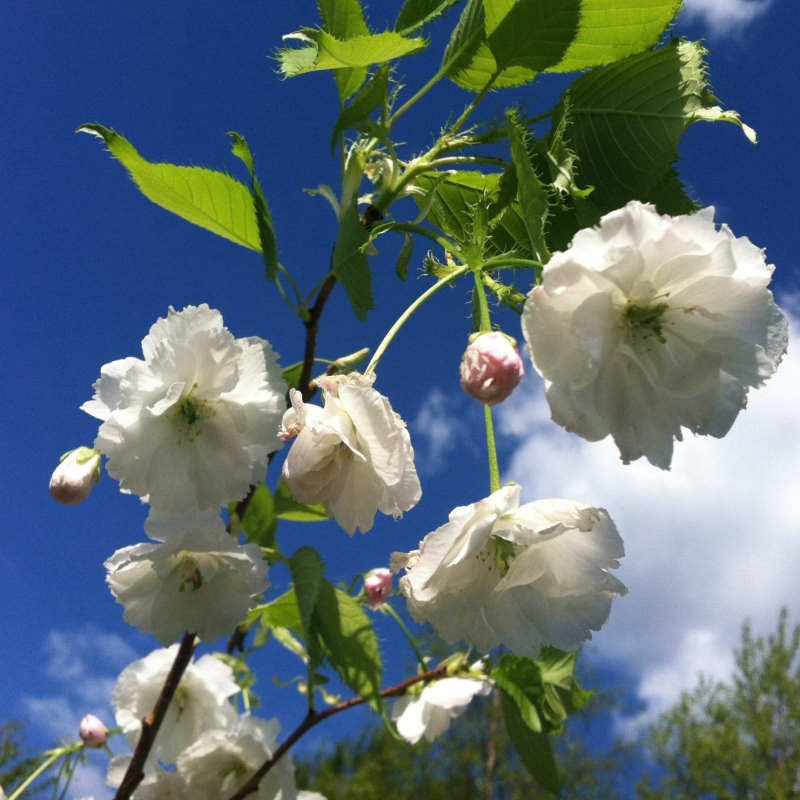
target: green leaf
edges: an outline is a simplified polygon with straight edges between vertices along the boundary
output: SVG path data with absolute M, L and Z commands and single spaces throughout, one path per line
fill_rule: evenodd
M 681 0 L 616 0 L 612 3 L 607 0 L 580 0 L 580 21 L 577 34 L 561 60 L 549 67 L 549 71 L 570 72 L 609 63 L 650 48 L 655 45 L 680 8 Z
M 272 216 L 267 202 L 255 173 L 254 160 L 246 139 L 234 131 L 227 133 L 233 142 L 232 152 L 244 162 L 249 172 L 251 180 L 251 190 L 259 234 L 261 250 L 264 260 L 267 279 L 273 281 L 277 279 L 278 261 L 277 239 Z
M 458 85 L 467 90 L 477 92 L 482 90 L 492 79 L 494 88 L 514 86 L 533 80 L 537 73 L 524 67 L 512 67 L 501 71 L 497 64 L 486 40 L 485 20 L 483 0 L 468 0 L 446 48 L 440 70 Z
M 292 388 L 297 389 L 302 375 L 303 362 L 301 361 L 284 368 L 282 371 L 282 376 L 287 386 L 287 391 Z
M 415 31 L 437 18 L 450 7 L 462 0 L 405 0 L 394 26 L 394 30 L 404 35 Z
M 503 69 L 514 66 L 536 71 L 541 71 L 560 62 L 577 32 L 581 3 L 577 0 L 485 0 L 484 5 L 488 44 L 497 66 Z
M 368 35 L 370 32 L 364 17 L 364 13 L 359 0 L 318 0 L 318 6 L 323 22 L 324 29 L 333 36 L 339 39 L 348 39 L 355 36 Z M 367 76 L 367 68 L 358 68 L 337 70 L 334 74 L 337 85 L 340 101 L 343 102 L 358 90 Z
M 321 30 L 306 29 L 283 38 L 297 39 L 305 44 L 299 48 L 286 48 L 277 52 L 281 71 L 287 78 L 308 72 L 322 70 L 335 70 L 353 67 L 367 67 L 373 64 L 381 64 L 406 55 L 420 51 L 426 46 L 425 40 L 420 38 L 409 39 L 395 32 L 387 32 L 376 34 L 357 36 L 346 39 L 339 39 Z
M 314 629 L 321 641 L 325 656 L 341 678 L 354 692 L 365 697 L 376 710 L 380 709 L 381 658 L 377 638 L 369 619 L 357 601 L 323 580 L 314 612 Z
M 404 240 L 396 264 L 395 270 L 397 275 L 401 280 L 405 281 L 407 277 L 409 263 L 413 253 L 413 238 L 408 234 L 404 234 Z
M 297 502 L 293 497 L 287 483 L 282 478 L 276 488 L 274 497 L 275 501 L 275 516 L 281 519 L 299 522 L 307 522 L 324 521 L 330 518 L 324 507 L 320 505 L 308 505 Z
M 567 116 L 570 145 L 579 160 L 579 177 L 584 185 L 592 184 L 595 188 L 590 200 L 602 213 L 619 207 L 632 199 L 646 199 L 665 179 L 672 163 L 677 157 L 678 141 L 688 126 L 699 120 L 723 120 L 740 125 L 749 138 L 754 135 L 735 113 L 720 109 L 714 96 L 708 91 L 703 46 L 693 42 L 674 41 L 663 48 L 631 57 L 597 69 L 577 79 L 567 91 L 554 120 L 556 126 Z
M 540 672 L 536 664 L 529 659 L 513 657 L 514 660 L 502 659 L 500 665 L 492 670 L 491 676 L 496 685 L 502 690 L 506 698 L 513 701 L 522 720 L 527 727 L 536 732 L 543 732 L 543 724 L 534 701 L 539 702 L 544 695 L 544 689 Z
M 375 73 L 347 107 L 343 109 L 334 127 L 331 138 L 331 151 L 335 148 L 339 136 L 347 129 L 366 119 L 374 110 L 385 103 L 388 89 L 388 78 L 389 72 L 387 66 L 382 66 Z
M 513 163 L 516 171 L 517 189 L 523 221 L 530 241 L 531 249 L 537 259 L 544 263 L 549 260 L 550 255 L 545 238 L 545 229 L 549 211 L 547 191 L 539 179 L 529 157 L 526 143 L 528 132 L 520 122 L 517 112 L 507 112 L 506 116 L 509 124 L 509 138 Z
M 293 588 L 268 603 L 262 605 L 252 609 L 248 617 L 248 621 L 255 617 L 264 620 L 268 626 L 286 628 L 301 634 L 303 629 L 301 614 Z
M 277 527 L 277 520 L 273 495 L 262 482 L 255 489 L 242 519 L 241 524 L 247 535 L 248 540 L 263 547 L 275 548 L 275 535 Z
M 114 157 L 120 161 L 140 190 L 148 199 L 192 223 L 238 244 L 256 251 L 261 251 L 261 241 L 251 193 L 246 186 L 225 173 L 204 168 L 149 162 L 142 157 L 128 140 L 114 131 L 95 123 L 87 123 L 77 128 L 78 132 L 89 133 L 102 139 Z
M 357 197 L 354 193 L 341 214 L 339 232 L 333 254 L 333 271 L 339 281 L 343 286 L 356 316 L 360 320 L 365 320 L 367 311 L 374 307 L 371 290 L 371 276 L 369 264 L 364 250 L 369 238 L 369 232 L 361 223 L 357 207 Z
M 323 578 L 323 562 L 318 552 L 310 546 L 304 546 L 297 550 L 289 560 L 289 565 L 296 599 L 302 622 L 302 627 L 306 640 L 310 640 L 311 630 L 311 617 L 317 602 L 320 588 Z
M 506 728 L 510 738 L 526 767 L 535 780 L 544 788 L 556 794 L 560 794 L 560 784 L 557 767 L 553 755 L 548 735 L 531 730 L 524 722 L 515 703 L 506 694 L 501 693 L 501 702 Z

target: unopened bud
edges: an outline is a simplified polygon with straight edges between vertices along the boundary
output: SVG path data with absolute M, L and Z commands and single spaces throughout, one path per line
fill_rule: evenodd
M 103 746 L 107 741 L 108 730 L 101 720 L 96 716 L 92 714 L 87 714 L 81 721 L 79 727 L 79 736 L 88 748 L 98 748 Z
M 364 579 L 364 590 L 367 597 L 367 601 L 371 608 L 376 609 L 383 605 L 391 593 L 392 589 L 392 572 L 386 568 L 378 568 L 372 570 Z
M 68 505 L 80 503 L 88 497 L 95 483 L 99 480 L 101 468 L 101 457 L 99 451 L 86 447 L 79 447 L 62 456 L 60 463 L 52 474 L 49 485 L 50 494 L 55 500 Z
M 524 367 L 518 348 L 512 339 L 499 332 L 494 331 L 478 335 L 468 346 L 463 355 L 460 367 L 461 387 L 473 398 L 489 405 L 494 405 L 505 400 L 519 383 L 524 374 Z

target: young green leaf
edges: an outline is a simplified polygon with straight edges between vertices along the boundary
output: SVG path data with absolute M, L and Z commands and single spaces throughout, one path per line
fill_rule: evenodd
M 530 729 L 523 720 L 515 703 L 505 694 L 501 694 L 501 702 L 506 728 L 510 738 L 526 767 L 535 780 L 544 788 L 556 794 L 560 794 L 560 784 L 557 767 L 553 755 L 548 735 L 544 733 L 538 733 Z
M 233 142 L 232 152 L 244 162 L 250 175 L 251 183 L 250 187 L 252 194 L 254 207 L 267 279 L 273 281 L 277 279 L 278 261 L 277 239 L 271 213 L 255 172 L 254 160 L 248 144 L 245 138 L 236 132 L 228 132 Z
M 443 14 L 447 9 L 462 0 L 405 0 L 394 26 L 394 30 L 404 35 L 414 32 Z
M 309 522 L 324 521 L 330 518 L 323 505 L 308 505 L 297 502 L 292 496 L 289 487 L 282 478 L 276 488 L 274 497 L 275 503 L 275 514 L 277 518 L 300 522 Z
M 246 186 L 225 173 L 204 168 L 150 162 L 143 158 L 128 140 L 114 131 L 96 123 L 87 123 L 76 129 L 102 139 L 114 157 L 121 162 L 142 193 L 153 202 L 190 222 L 238 244 L 256 251 L 261 251 L 261 239 L 251 194 Z
M 352 102 L 342 111 L 333 129 L 331 140 L 331 150 L 333 151 L 340 136 L 347 129 L 366 119 L 374 110 L 385 103 L 388 90 L 388 68 L 384 65 L 377 70 L 354 98 Z
M 401 280 L 405 281 L 408 273 L 408 266 L 413 253 L 413 239 L 409 234 L 405 234 L 404 239 L 396 264 L 395 270 L 397 275 Z
M 705 51 L 700 44 L 684 41 L 674 41 L 660 49 L 633 56 L 587 73 L 576 80 L 568 90 L 554 120 L 557 126 L 565 114 L 569 117 L 568 137 L 579 161 L 579 176 L 583 185 L 591 184 L 595 187 L 591 200 L 601 213 L 620 207 L 631 199 L 648 200 L 651 192 L 661 185 L 672 163 L 677 157 L 677 144 L 687 127 L 698 120 L 727 121 L 740 125 L 748 138 L 754 136 L 735 113 L 720 109 L 707 87 L 706 71 L 703 59 Z
M 273 496 L 268 488 L 262 483 L 255 488 L 248 504 L 244 515 L 241 521 L 241 525 L 247 535 L 248 540 L 264 547 L 275 548 L 275 535 L 277 527 L 277 520 Z
M 371 274 L 368 260 L 363 249 L 367 243 L 369 236 L 368 230 L 363 226 L 358 212 L 356 195 L 353 195 L 340 218 L 339 232 L 333 253 L 333 271 L 339 281 L 343 286 L 356 316 L 360 320 L 364 320 L 367 312 L 374 307 L 371 289 Z
M 339 39 L 347 39 L 357 36 L 368 35 L 370 32 L 365 19 L 363 9 L 359 0 L 318 0 L 317 4 L 322 18 L 324 30 Z M 341 104 L 360 88 L 367 76 L 367 69 L 363 67 L 357 68 L 335 70 L 334 74 Z
M 311 637 L 311 618 L 318 599 L 320 589 L 323 579 L 323 563 L 321 557 L 315 549 L 309 546 L 304 546 L 297 550 L 289 560 L 289 565 L 296 599 L 301 618 L 304 637 L 308 642 Z
M 358 602 L 326 581 L 321 584 L 313 621 L 314 630 L 319 638 L 326 658 L 342 679 L 354 692 L 365 697 L 376 710 L 380 708 L 380 689 L 382 665 L 378 641 L 369 619 Z

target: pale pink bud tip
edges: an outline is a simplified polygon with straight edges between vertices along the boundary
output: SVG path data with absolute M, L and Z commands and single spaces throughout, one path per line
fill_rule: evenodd
M 80 737 L 87 747 L 94 748 L 98 748 L 103 746 L 107 739 L 108 730 L 101 720 L 96 716 L 92 714 L 87 714 L 81 721 L 79 727 L 79 733 Z
M 86 447 L 80 447 L 65 455 L 52 474 L 49 485 L 49 490 L 52 497 L 59 502 L 69 505 L 80 503 L 88 497 L 100 474 L 101 457 L 99 452 Z
M 467 348 L 463 355 L 460 367 L 461 386 L 472 398 L 489 405 L 494 405 L 505 400 L 519 383 L 524 374 L 524 367 L 518 348 L 510 338 L 499 332 L 487 332 L 477 337 Z
M 376 609 L 383 605 L 391 593 L 392 589 L 392 574 L 390 570 L 385 568 L 378 568 L 371 571 L 364 579 L 364 590 L 367 596 L 367 601 L 371 608 Z

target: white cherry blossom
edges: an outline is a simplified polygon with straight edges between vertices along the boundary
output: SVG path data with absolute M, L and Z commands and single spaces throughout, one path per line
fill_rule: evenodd
M 519 506 L 519 486 L 510 484 L 477 503 L 453 509 L 448 522 L 425 537 L 416 552 L 393 555 L 392 569 L 407 569 L 399 582 L 400 592 L 406 596 L 410 613 L 418 622 L 429 622 L 446 641 L 466 640 L 483 652 L 502 644 L 518 655 L 535 656 L 543 644 L 573 651 L 607 620 L 613 596 L 626 593 L 626 588 L 608 570 L 617 567 L 624 552 L 621 538 L 606 511 L 568 500 L 548 499 Z
M 122 491 L 140 496 L 157 513 L 177 515 L 215 508 L 244 496 L 250 485 L 264 478 L 268 454 L 282 446 L 276 434 L 285 406 L 285 386 L 276 356 L 268 342 L 254 337 L 237 339 L 224 327 L 221 313 L 204 305 L 169 310 L 168 316 L 157 321 L 142 342 L 144 359 L 129 357 L 103 365 L 93 398 L 80 408 L 102 421 L 94 446 L 108 457 L 107 472 L 118 480 Z
M 204 731 L 216 728 L 225 728 L 235 723 L 237 715 L 229 699 L 240 690 L 234 679 L 232 669 L 214 656 L 208 654 L 189 664 L 168 710 L 150 758 L 172 763 L 179 754 L 199 738 Z M 141 728 L 141 720 L 151 713 L 176 656 L 178 644 L 168 648 L 157 650 L 127 666 L 119 676 L 112 693 L 112 699 L 116 720 L 132 747 L 136 744 Z
M 304 403 L 299 392 L 290 390 L 291 407 L 284 416 L 281 431 L 285 441 L 296 435 L 283 466 L 283 475 L 296 501 L 308 504 L 322 504 L 348 534 L 371 530 L 377 510 L 396 518 L 414 506 L 421 498 L 421 489 L 414 463 L 414 453 L 405 423 L 392 408 L 387 398 L 372 388 L 373 379 L 356 373 L 343 376 L 326 377 L 317 381 L 325 393 L 324 407 Z
M 275 749 L 280 726 L 277 720 L 265 720 L 244 715 L 230 728 L 208 730 L 177 757 L 178 771 L 188 787 L 188 795 L 196 800 L 217 800 L 231 795 L 271 756 Z M 294 782 L 294 769 L 290 756 L 284 755 L 260 782 L 258 791 L 251 796 L 257 800 L 289 800 L 298 797 Z
M 125 607 L 124 617 L 127 622 L 145 633 L 152 633 L 164 645 L 172 644 L 188 630 L 207 642 L 231 633 L 246 614 L 252 603 L 252 597 L 267 588 L 267 565 L 257 544 L 239 545 L 224 529 L 220 520 L 217 528 L 189 531 L 171 536 L 162 544 L 138 544 L 118 550 L 103 565 L 108 569 L 107 581 L 117 601 Z
M 579 231 L 566 251 L 555 254 L 544 269 L 542 283 L 529 293 L 522 316 L 522 327 L 534 365 L 545 380 L 553 421 L 593 442 L 612 435 L 626 463 L 643 456 L 662 469 L 670 466 L 674 439 L 681 440 L 683 427 L 697 434 L 724 437 L 745 404 L 748 388 L 761 386 L 776 369 L 787 346 L 787 321 L 767 288 L 774 268 L 765 261 L 764 253 L 745 237 L 736 238 L 727 226 L 715 227 L 712 207 L 691 215 L 672 217 L 658 214 L 653 206 L 634 201 L 602 218 L 598 227 Z
M 475 695 L 486 695 L 491 691 L 492 685 L 490 680 L 464 677 L 450 677 L 438 680 L 427 685 L 419 695 L 406 694 L 395 701 L 392 711 L 392 718 L 395 722 L 399 734 L 411 744 L 415 744 L 423 737 L 430 742 L 449 729 L 451 720 L 463 713 Z

